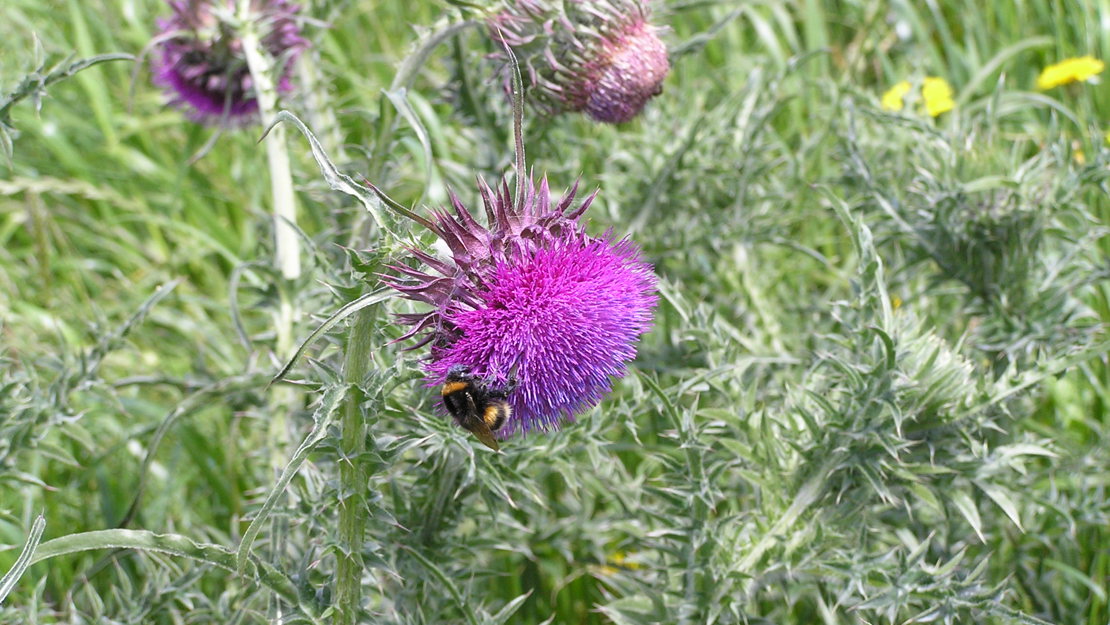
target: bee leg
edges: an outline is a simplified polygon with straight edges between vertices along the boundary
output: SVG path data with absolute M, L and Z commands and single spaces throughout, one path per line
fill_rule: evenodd
M 519 384 L 515 377 L 509 379 L 505 384 L 494 387 L 488 387 L 486 390 L 488 395 L 493 398 L 500 399 L 507 399 L 509 394 L 518 388 Z

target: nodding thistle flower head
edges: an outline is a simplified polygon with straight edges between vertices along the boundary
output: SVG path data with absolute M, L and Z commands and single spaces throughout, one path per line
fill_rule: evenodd
M 500 48 L 494 56 L 504 62 L 502 70 L 506 90 L 510 91 L 511 65 L 502 44 L 509 46 L 518 57 L 527 82 L 532 90 L 532 102 L 547 114 L 582 112 L 598 122 L 619 123 L 631 120 L 641 112 L 649 100 L 662 92 L 662 84 L 670 68 L 666 47 L 659 36 L 659 29 L 649 23 L 649 14 L 644 0 L 505 0 L 505 7 L 487 20 L 490 35 Z
M 160 34 L 155 40 L 152 62 L 155 83 L 165 89 L 171 104 L 185 111 L 193 121 L 209 125 L 234 126 L 255 122 L 258 105 L 241 38 L 236 30 L 238 0 L 168 0 L 173 15 L 158 22 Z M 250 0 L 250 27 L 259 29 L 261 45 L 274 58 L 281 69 L 277 82 L 277 91 L 286 92 L 292 90 L 291 75 L 296 58 L 308 44 L 301 36 L 296 17 L 300 7 L 285 0 Z
M 496 191 L 480 181 L 487 225 L 482 226 L 452 193 L 453 212 L 438 211 L 427 225 L 445 242 L 452 258 L 440 259 L 415 249 L 411 253 L 431 271 L 401 266 L 391 267 L 400 274 L 385 280 L 406 297 L 431 305 L 427 313 L 401 315 L 401 322 L 412 326 L 401 340 L 423 335 L 415 347 L 431 344 L 426 370 L 430 384 L 442 383 L 450 370 L 460 365 L 492 385 L 510 385 L 511 416 L 499 433 L 512 434 L 551 429 L 597 403 L 610 389 L 611 377 L 624 375 L 626 363 L 635 357 L 637 339 L 650 327 L 656 282 L 651 266 L 642 260 L 639 248 L 630 240 L 607 233 L 597 238 L 586 233 L 580 218 L 595 196 L 591 195 L 574 208 L 577 185 L 556 205 L 551 199 L 546 178 L 537 187 L 529 179 L 522 201 L 515 204 L 505 183 Z

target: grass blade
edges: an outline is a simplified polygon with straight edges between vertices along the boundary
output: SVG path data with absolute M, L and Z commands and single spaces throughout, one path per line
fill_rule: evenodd
M 46 525 L 45 518 L 40 514 L 34 521 L 29 535 L 21 553 L 12 567 L 0 580 L 0 605 L 14 587 L 16 583 L 32 563 L 32 560 Z
M 222 546 L 206 543 L 198 543 L 180 534 L 158 534 L 144 530 L 111 529 L 72 534 L 41 543 L 31 559 L 30 565 L 60 556 L 87 551 L 106 549 L 124 549 L 154 552 L 198 560 L 231 572 L 237 572 L 234 552 Z M 243 576 L 270 589 L 291 604 L 304 607 L 295 585 L 286 575 L 267 563 L 252 558 Z M 315 610 L 305 610 L 309 614 Z

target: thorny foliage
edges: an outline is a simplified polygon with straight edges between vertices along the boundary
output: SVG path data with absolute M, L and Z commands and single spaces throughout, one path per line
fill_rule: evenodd
M 959 284 L 965 319 L 974 320 L 967 341 L 991 360 L 996 375 L 1049 353 L 1085 343 L 1099 326 L 1097 315 L 1082 300 L 1085 288 L 1108 278 L 1097 253 L 1107 232 L 1096 216 L 1098 194 L 1104 192 L 1108 180 L 1102 163 L 1060 168 L 1072 155 L 1059 143 L 1040 149 L 1028 142 L 1013 147 L 1001 158 L 998 139 L 988 128 L 969 122 L 942 131 L 906 120 L 884 125 L 881 135 L 854 131 L 856 122 L 850 123 L 846 181 L 867 197 L 868 210 L 876 212 L 883 235 L 903 257 L 907 268 L 919 266 L 930 278 L 927 292 L 935 293 L 953 284 Z M 896 153 L 895 146 L 912 146 L 908 152 Z M 863 157 L 863 148 L 876 155 Z

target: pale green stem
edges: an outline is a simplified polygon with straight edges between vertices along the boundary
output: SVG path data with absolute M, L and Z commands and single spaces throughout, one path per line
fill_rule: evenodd
M 270 176 L 275 244 L 275 264 L 285 282 L 278 285 L 279 301 L 275 317 L 275 349 L 282 359 L 293 351 L 293 325 L 298 311 L 290 291 L 294 281 L 301 276 L 300 241 L 296 226 L 296 209 L 290 164 L 286 147 L 286 135 L 284 126 L 278 125 L 267 135 L 266 148 Z M 238 7 L 240 37 L 253 83 L 261 119 L 264 123 L 270 120 L 276 108 L 277 96 L 274 80 L 274 60 L 262 46 L 258 23 L 252 15 L 251 0 L 240 0 Z M 297 408 L 298 394 L 293 388 L 281 387 L 274 391 L 269 427 L 269 439 L 272 446 L 271 461 L 276 473 L 280 474 L 284 461 L 284 448 L 288 438 L 287 417 Z M 271 540 L 276 558 L 283 552 L 287 528 L 281 519 L 274 518 L 271 524 Z M 273 601 L 269 613 L 271 620 L 279 622 L 285 617 L 281 601 Z
M 342 416 L 338 523 L 339 527 L 339 545 L 335 584 L 335 625 L 353 625 L 358 622 L 361 597 L 363 566 L 362 550 L 367 520 L 364 492 L 367 486 L 362 457 L 365 450 L 366 425 L 360 407 L 364 396 L 355 388 L 347 397 Z M 365 309 L 357 313 L 348 338 L 345 368 L 345 382 L 358 386 L 364 383 L 372 363 L 375 316 L 373 310 Z
M 290 281 L 300 278 L 301 271 L 299 234 L 296 229 L 296 208 L 284 126 L 276 125 L 266 137 L 266 146 L 272 195 L 275 242 L 275 263 L 283 278 Z M 241 40 L 253 83 L 261 117 L 264 122 L 271 118 L 276 108 L 277 98 L 273 74 L 273 59 L 261 44 L 259 25 L 253 15 L 251 0 L 240 0 L 238 7 Z M 286 283 L 278 287 L 280 300 L 275 315 L 276 351 L 282 359 L 290 354 L 294 346 L 293 335 L 293 324 L 298 312 Z M 271 419 L 271 442 L 285 442 L 285 414 L 274 414 Z M 288 390 L 278 390 L 275 405 L 294 407 L 297 394 Z
M 684 595 L 685 605 L 680 617 L 679 623 L 684 624 L 693 622 L 693 617 L 703 617 L 706 611 L 704 605 L 708 597 L 708 593 L 700 592 L 699 575 L 703 571 L 704 563 L 698 561 L 698 552 L 707 530 L 708 516 L 708 506 L 702 498 L 698 497 L 693 502 L 693 517 L 694 523 L 686 546 L 685 563 L 686 567 L 684 583 L 685 587 Z M 704 489 L 708 488 L 701 456 L 697 453 L 693 438 L 689 432 L 685 432 L 687 463 L 690 481 Z
M 273 203 L 276 263 L 283 277 L 290 281 L 301 276 L 300 246 L 299 235 L 296 229 L 296 206 L 286 142 L 285 126 L 278 125 L 272 129 L 266 140 L 266 145 Z M 273 77 L 273 58 L 262 48 L 257 25 L 251 18 L 250 0 L 241 0 L 239 8 L 239 17 L 241 24 L 240 36 L 252 79 L 262 121 L 267 124 L 276 108 L 276 90 Z

